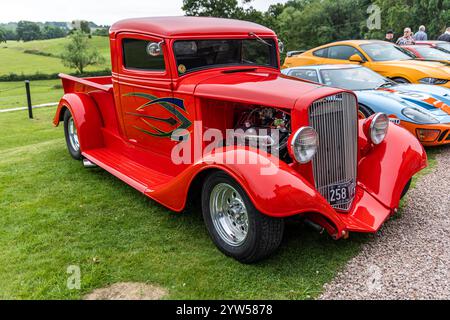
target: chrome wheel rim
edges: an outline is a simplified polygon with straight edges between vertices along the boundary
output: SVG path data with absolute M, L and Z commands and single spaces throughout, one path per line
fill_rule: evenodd
M 68 129 L 69 139 L 71 146 L 74 151 L 78 151 L 80 147 L 79 145 L 79 141 L 78 137 L 77 130 L 73 117 L 71 117 L 68 122 Z
M 210 198 L 210 213 L 214 227 L 221 239 L 231 246 L 235 247 L 241 245 L 246 239 L 248 231 L 248 213 L 244 202 L 239 192 L 227 183 L 220 183 L 213 188 Z

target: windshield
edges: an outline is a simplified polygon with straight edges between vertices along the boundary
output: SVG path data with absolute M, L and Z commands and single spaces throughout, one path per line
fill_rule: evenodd
M 324 69 L 320 71 L 322 79 L 322 83 L 329 86 L 341 88 L 348 90 L 366 90 L 375 89 L 384 86 L 390 86 L 394 84 L 394 83 L 371 70 L 366 68 L 361 67 L 359 68 L 335 69 Z
M 213 40 L 182 40 L 174 42 L 174 52 L 179 75 L 200 69 L 234 65 L 251 66 L 266 66 L 278 69 L 277 55 L 275 41 L 270 38 L 256 38 L 254 39 L 235 39 Z
M 436 46 L 439 46 L 437 47 L 445 50 L 448 52 L 450 52 L 450 43 L 440 43 Z
M 361 46 L 373 61 L 381 61 L 404 60 L 408 60 L 413 59 L 413 55 L 405 51 L 406 50 L 394 45 L 382 43 L 373 43 L 371 44 L 366 44 Z
M 445 52 L 434 48 L 422 46 L 413 48 L 425 59 L 432 60 L 450 60 L 450 54 L 449 54 Z

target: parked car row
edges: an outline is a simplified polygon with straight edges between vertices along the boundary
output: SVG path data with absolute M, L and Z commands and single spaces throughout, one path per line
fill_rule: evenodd
M 448 67 L 438 62 L 415 61 L 403 49 L 371 41 L 344 42 L 321 47 L 287 59 L 284 67 L 348 62 L 369 67 L 347 65 L 286 69 L 289 76 L 281 74 L 278 38 L 272 30 L 250 22 L 202 17 L 162 17 L 123 20 L 113 25 L 110 30 L 112 76 L 81 79 L 61 74 L 65 94 L 60 101 L 54 120 L 55 125 L 63 122 L 68 151 L 74 159 L 81 160 L 86 167 L 99 166 L 155 201 L 177 212 L 184 212 L 189 203 L 199 202 L 207 230 L 213 242 L 224 253 L 244 263 L 251 263 L 267 257 L 279 247 L 283 236 L 285 218 L 298 217 L 316 230 L 325 231 L 334 239 L 347 238 L 351 232 L 376 232 L 386 220 L 397 212 L 400 200 L 408 190 L 412 177 L 427 166 L 426 152 L 418 140 L 395 122 L 414 124 L 426 143 L 434 143 L 428 129 L 432 126 L 442 131 L 448 83 Z M 436 84 L 432 95 L 438 102 L 411 95 L 407 86 L 401 86 L 369 70 L 370 68 L 398 81 Z M 418 87 L 414 90 L 423 94 L 429 87 Z
M 405 128 L 418 138 L 421 143 L 426 146 L 432 146 L 450 144 L 450 55 L 445 48 L 445 43 L 436 41 L 422 42 L 414 46 L 401 47 L 387 42 L 379 41 L 363 40 L 359 41 L 345 41 L 332 43 L 298 54 L 292 54 L 286 58 L 282 72 L 287 75 L 329 86 L 355 91 L 358 98 L 360 117 L 368 117 L 377 112 L 387 113 L 391 121 Z

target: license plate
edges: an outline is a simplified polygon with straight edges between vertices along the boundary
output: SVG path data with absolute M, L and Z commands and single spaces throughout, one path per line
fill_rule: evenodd
M 330 205 L 338 205 L 348 203 L 353 198 L 354 192 L 354 183 L 353 181 L 349 181 L 344 183 L 335 184 L 328 186 L 328 190 L 329 200 Z

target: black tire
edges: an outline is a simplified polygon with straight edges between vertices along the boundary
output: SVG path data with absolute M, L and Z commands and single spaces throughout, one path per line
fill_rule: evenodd
M 70 135 L 69 132 L 69 124 L 72 118 L 72 113 L 67 108 L 64 114 L 64 128 L 66 143 L 69 153 L 75 160 L 81 160 L 82 158 L 80 147 L 76 148 L 71 141 Z
M 359 105 L 358 104 L 359 108 L 360 109 L 358 109 L 360 113 L 360 114 L 364 116 L 364 118 L 367 118 L 374 114 L 374 113 L 371 109 L 364 105 L 360 104 Z
M 407 79 L 399 77 L 395 78 L 390 79 L 397 83 L 404 84 L 408 84 L 410 83 Z
M 411 185 L 412 179 L 410 179 L 404 188 L 401 195 L 401 199 L 406 195 L 409 190 Z
M 231 257 L 243 263 L 253 263 L 262 259 L 268 256 L 278 248 L 282 240 L 284 229 L 284 220 L 269 217 L 262 214 L 256 209 L 243 189 L 229 176 L 226 173 L 218 171 L 213 173 L 207 177 L 203 186 L 201 199 L 203 216 L 207 229 L 212 240 L 218 248 L 221 251 L 226 255 Z M 214 225 L 210 207 L 211 194 L 214 188 L 220 184 L 227 184 L 236 190 L 244 202 L 248 218 L 248 230 L 245 238 L 242 243 L 236 246 L 230 245 L 223 239 Z

